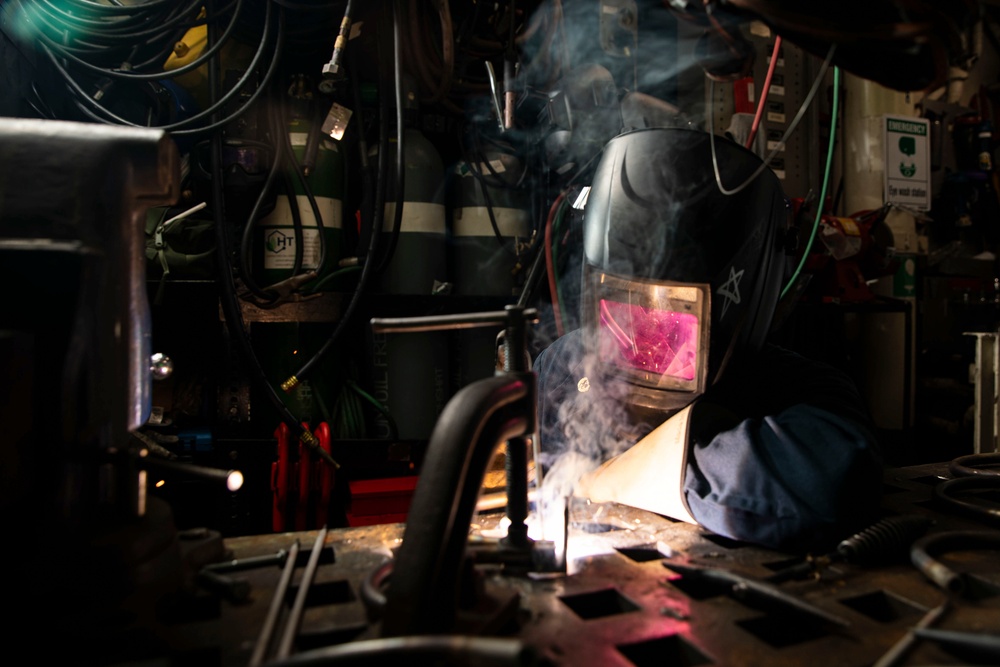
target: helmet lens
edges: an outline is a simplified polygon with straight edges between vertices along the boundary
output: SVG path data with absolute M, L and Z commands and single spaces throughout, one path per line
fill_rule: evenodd
M 687 313 L 649 308 L 638 305 L 621 303 L 602 299 L 600 303 L 601 339 L 601 356 L 618 365 L 639 371 L 648 377 L 661 376 L 690 381 L 696 377 L 699 342 L 699 321 L 697 316 Z
M 592 339 L 601 365 L 632 384 L 655 390 L 661 390 L 699 393 L 703 391 L 707 370 L 709 330 L 709 286 L 705 284 L 680 283 L 622 278 L 609 273 L 587 270 L 591 293 L 591 331 L 597 335 Z

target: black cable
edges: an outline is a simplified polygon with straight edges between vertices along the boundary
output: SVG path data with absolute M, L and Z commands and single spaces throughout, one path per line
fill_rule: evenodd
M 478 160 L 483 159 L 485 161 L 485 156 L 479 155 L 472 155 L 473 159 L 470 160 L 461 138 L 459 138 L 460 148 L 470 170 L 481 189 L 484 199 L 486 209 L 496 239 L 503 250 L 514 259 L 518 259 L 518 255 L 508 247 L 499 228 L 491 198 L 489 194 L 489 186 L 480 170 Z
M 380 128 L 378 164 L 379 176 L 376 180 L 375 207 L 371 232 L 368 239 L 368 248 L 361 269 L 361 274 L 348 304 L 330 336 L 320 349 L 293 375 L 284 381 L 281 386 L 284 391 L 289 392 L 297 386 L 303 377 L 310 373 L 334 347 L 348 324 L 352 319 L 373 275 L 384 216 L 385 179 L 382 174 L 387 165 L 386 157 L 388 142 L 388 102 L 383 89 L 379 97 L 380 103 Z
M 124 21 L 109 24 L 107 20 L 87 22 L 78 17 L 65 14 L 62 9 L 48 1 L 44 1 L 35 5 L 40 9 L 48 7 L 61 16 L 53 16 L 53 19 L 62 23 L 67 31 L 72 27 L 73 35 L 88 34 L 106 41 L 120 39 L 122 48 L 136 43 L 139 38 L 149 36 L 168 37 L 167 31 L 172 27 L 187 28 L 206 23 L 209 18 L 190 20 L 189 13 L 197 16 L 201 9 L 201 2 L 193 2 L 185 7 L 179 6 L 170 10 L 166 16 L 174 15 L 170 18 L 164 20 L 158 16 L 144 17 L 136 23 L 156 26 L 143 30 L 139 30 Z M 101 30 L 89 30 L 78 27 L 80 22 L 98 26 Z M 219 13 L 223 14 L 238 0 L 235 1 Z
M 272 59 L 258 87 L 241 106 L 227 117 L 202 127 L 186 130 L 169 130 L 172 136 L 186 136 L 197 135 L 207 132 L 211 132 L 223 128 L 246 113 L 253 105 L 260 96 L 270 82 L 275 72 L 283 50 L 285 40 L 284 25 L 285 21 L 283 9 L 279 13 L 277 38 Z M 181 122 L 185 124 L 191 121 L 194 117 Z M 82 106 L 77 102 L 76 106 L 82 110 Z M 156 129 L 168 129 L 168 125 Z M 126 121 L 126 125 L 137 126 Z M 247 69 L 247 75 L 253 70 Z
M 94 73 L 104 76 L 129 80 L 160 80 L 166 78 L 174 78 L 182 74 L 196 70 L 216 55 L 216 54 L 228 40 L 235 27 L 241 11 L 243 0 L 237 0 L 232 17 L 219 41 L 213 44 L 194 60 L 186 65 L 168 71 L 151 73 L 132 73 L 120 70 L 104 68 L 92 64 L 70 52 L 46 35 L 39 32 L 39 36 L 46 45 L 60 52 L 60 54 L 81 67 Z M 270 15 L 272 3 L 267 1 L 266 17 Z
M 117 14 L 135 12 L 136 6 L 130 5 L 109 5 L 83 0 L 66 0 L 65 4 L 70 5 L 74 5 L 79 9 L 85 11 L 91 11 L 95 13 Z M 142 10 L 148 11 L 163 6 L 169 6 L 177 1 L 175 0 L 148 0 L 140 6 Z
M 282 170 L 283 185 L 288 203 L 292 220 L 295 243 L 295 252 L 292 270 L 292 275 L 299 275 L 302 270 L 304 254 L 304 232 L 302 219 L 297 196 L 291 176 L 286 170 Z
M 272 163 L 265 181 L 260 191 L 243 230 L 240 247 L 238 268 L 242 282 L 247 289 L 258 298 L 268 301 L 273 301 L 277 298 L 277 294 L 259 287 L 252 275 L 253 260 L 251 252 L 252 246 L 252 239 L 261 208 L 277 177 L 280 170 L 281 154 L 276 146 L 273 151 Z M 272 133 L 274 124 L 272 122 Z
M 276 68 L 284 43 L 284 10 L 279 11 L 278 33 L 271 62 L 259 86 L 243 105 L 227 118 L 204 127 L 190 130 L 180 129 L 197 121 L 213 115 L 237 95 L 252 77 L 258 63 L 266 48 L 271 20 L 271 4 L 269 1 L 265 15 L 264 25 L 259 46 L 245 72 L 229 91 L 206 109 L 178 122 L 157 127 L 175 135 L 182 136 L 201 133 L 223 127 L 243 114 L 248 109 L 267 86 Z M 85 101 L 88 106 L 105 115 L 107 119 L 102 121 L 137 127 L 144 127 L 118 116 L 100 104 L 84 91 L 72 76 L 59 62 L 47 45 L 43 43 L 41 47 L 57 70 L 77 97 Z M 82 107 L 77 100 L 77 108 Z
M 243 322 L 231 268 L 228 229 L 225 218 L 224 192 L 221 176 L 223 172 L 222 157 L 222 133 L 216 133 L 211 140 L 211 166 L 213 174 L 211 196 L 215 219 L 216 249 L 219 276 L 220 298 L 227 327 L 237 341 L 243 361 L 249 365 L 252 377 L 259 389 L 266 395 L 296 438 L 303 442 L 319 456 L 332 465 L 339 467 L 332 457 L 319 446 L 318 441 L 291 412 L 268 381 L 254 351 Z M 214 98 L 218 91 L 219 67 L 218 59 L 214 58 L 209 61 L 209 80 L 210 94 Z M 210 43 L 214 35 L 211 26 L 208 33 Z
M 401 53 L 401 15 L 400 0 L 394 0 L 393 5 L 393 38 L 396 114 L 397 137 L 396 156 L 396 203 L 395 207 L 392 234 L 389 240 L 389 244 L 376 270 L 377 274 L 384 272 L 393 257 L 401 230 L 402 216 L 405 198 L 405 124 L 403 102 L 402 58 Z
M 279 105 L 279 117 L 284 128 L 283 136 L 282 149 L 285 153 L 288 163 L 300 184 L 306 197 L 314 216 L 318 233 L 319 253 L 314 271 L 319 274 L 322 270 L 326 262 L 327 248 L 324 225 L 318 203 L 305 175 L 301 165 L 295 155 L 291 142 L 290 136 L 287 130 L 289 123 L 284 113 L 284 107 Z M 295 195 L 294 188 L 289 195 L 291 205 L 291 199 Z

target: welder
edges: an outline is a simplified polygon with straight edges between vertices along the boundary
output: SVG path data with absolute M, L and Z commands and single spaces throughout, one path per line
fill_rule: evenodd
M 613 500 L 697 524 L 721 536 L 782 550 L 806 550 L 823 547 L 872 521 L 878 512 L 882 466 L 873 425 L 862 397 L 846 372 L 768 343 L 776 307 L 795 257 L 788 241 L 790 212 L 778 178 L 753 153 L 730 141 L 688 129 L 649 129 L 622 134 L 609 142 L 594 175 L 584 214 L 581 328 L 554 340 L 538 357 L 541 464 L 555 478 L 567 460 L 591 462 L 577 493 L 599 500 Z

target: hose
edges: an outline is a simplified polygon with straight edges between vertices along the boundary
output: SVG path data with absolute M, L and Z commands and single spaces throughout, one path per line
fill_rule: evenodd
M 405 197 L 405 126 L 403 103 L 402 58 L 401 51 L 401 0 L 396 0 L 393 6 L 393 40 L 395 88 L 397 141 L 396 152 L 396 199 L 392 232 L 387 248 L 376 269 L 376 273 L 383 273 L 393 257 L 400 233 Z
M 967 577 L 964 573 L 957 572 L 937 558 L 942 554 L 952 551 L 979 549 L 1000 549 L 1000 531 L 950 531 L 929 535 L 917 541 L 913 546 L 911 552 L 911 560 L 921 573 L 940 588 L 954 594 L 961 594 L 966 591 Z
M 236 341 L 244 363 L 248 364 L 252 379 L 257 386 L 268 398 L 297 439 L 301 441 L 322 459 L 335 467 L 340 467 L 330 455 L 321 448 L 315 436 L 302 426 L 301 421 L 294 416 L 268 381 L 253 349 L 243 321 L 231 270 L 228 228 L 226 224 L 223 185 L 220 176 L 223 172 L 222 155 L 222 133 L 216 133 L 211 140 L 212 188 L 212 206 L 215 219 L 216 249 L 219 276 L 220 298 L 226 324 Z M 219 85 L 219 68 L 218 59 L 209 60 L 209 87 L 214 98 Z M 209 28 L 209 41 L 213 40 L 213 31 Z
M 799 262 L 792 275 L 780 294 L 779 299 L 784 298 L 794 284 L 808 259 L 809 253 L 814 242 L 821 218 L 830 176 L 836 136 L 836 126 L 839 102 L 840 78 L 840 67 L 834 67 L 833 97 L 831 115 L 830 133 L 827 156 L 821 190 L 820 197 L 817 203 L 816 215 L 810 235 Z

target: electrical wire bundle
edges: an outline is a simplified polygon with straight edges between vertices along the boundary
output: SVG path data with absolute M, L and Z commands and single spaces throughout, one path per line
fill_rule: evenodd
M 76 110 L 87 120 L 113 124 L 163 129 L 175 136 L 198 135 L 218 130 L 245 114 L 257 100 L 274 74 L 284 46 L 284 10 L 280 10 L 276 21 L 272 2 L 265 2 L 264 12 L 249 12 L 249 0 L 234 0 L 215 10 L 203 13 L 203 3 L 197 1 L 155 0 L 135 5 L 106 5 L 86 0 L 40 0 L 33 2 L 18 1 L 12 14 L 22 25 L 22 33 L 29 34 L 62 80 Z M 240 79 L 205 109 L 189 114 L 181 112 L 169 80 L 194 71 L 214 59 L 244 21 L 260 21 L 252 30 L 258 47 Z M 187 64 L 166 71 L 163 66 L 182 36 L 192 27 L 203 25 L 222 30 L 217 40 Z M 123 99 L 146 98 L 145 108 L 122 111 L 111 107 L 115 98 Z M 128 92 L 116 97 L 115 93 L 120 87 Z M 264 75 L 258 76 L 259 67 L 265 67 Z

